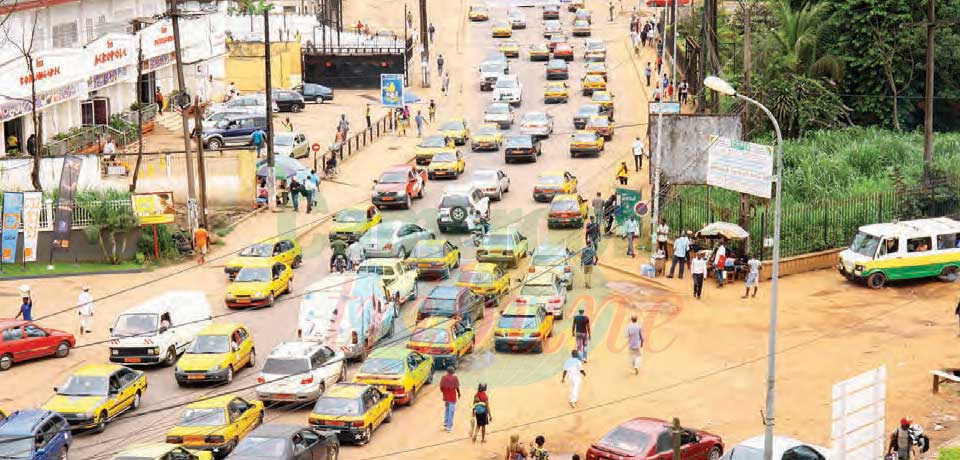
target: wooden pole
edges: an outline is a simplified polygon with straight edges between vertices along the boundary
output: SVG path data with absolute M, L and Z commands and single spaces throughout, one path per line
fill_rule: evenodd
M 188 121 L 186 117 L 181 115 L 182 133 L 185 155 L 188 194 L 187 215 L 190 234 L 197 228 L 197 217 L 194 212 L 197 201 L 196 182 Z M 179 93 L 178 99 L 186 95 L 179 24 L 178 0 L 170 0 L 170 11 L 175 47 L 176 69 Z
M 927 21 L 926 73 L 924 107 L 924 138 L 923 161 L 923 181 L 924 185 L 929 185 L 931 178 L 932 153 L 933 111 L 934 71 L 934 57 L 935 19 L 935 0 L 927 0 Z

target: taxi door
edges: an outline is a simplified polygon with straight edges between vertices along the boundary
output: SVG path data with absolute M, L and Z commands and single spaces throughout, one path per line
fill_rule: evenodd
M 121 382 L 119 369 L 110 374 L 108 378 L 108 399 L 104 404 L 107 410 L 108 416 L 112 418 L 124 410 L 126 406 L 124 398 L 128 397 L 132 400 L 133 394 L 128 395 L 131 385 L 124 388 Z
M 537 312 L 537 316 L 541 334 L 545 339 L 549 336 L 552 330 L 554 319 L 554 315 L 548 315 L 543 307 L 539 307 Z
M 248 363 L 251 357 L 254 346 L 252 338 L 248 330 L 244 327 L 240 327 L 232 333 L 238 339 L 236 343 L 239 343 L 239 349 L 237 352 L 237 358 L 236 363 L 238 368 Z
M 500 297 L 504 296 L 507 292 L 509 288 L 509 277 L 503 269 L 499 265 L 494 268 L 492 276 L 493 276 L 493 281 L 497 296 Z
M 472 329 L 466 321 L 459 321 L 453 325 L 452 330 L 454 337 L 454 344 L 455 352 L 458 357 L 462 357 L 470 351 L 474 335 Z
M 381 222 L 382 216 L 378 209 L 374 206 L 371 205 L 367 211 L 367 219 L 368 223 L 365 229 L 368 229 L 377 224 Z
M 238 397 L 229 402 L 228 409 L 231 415 L 231 419 L 234 419 L 234 414 L 240 414 L 236 419 L 236 424 L 235 428 L 238 438 L 242 438 L 257 426 L 258 411 L 253 409 L 256 406 Z
M 276 278 L 271 281 L 271 289 L 276 297 L 285 291 L 292 278 L 292 275 L 284 263 L 277 263 L 273 265 L 272 271 Z
M 577 178 L 568 172 L 564 172 L 565 187 L 565 191 L 569 193 L 573 193 L 577 192 L 578 182 Z
M 294 259 L 293 243 L 288 240 L 281 240 L 275 244 L 275 253 L 279 252 L 277 258 L 288 266 L 292 266 Z

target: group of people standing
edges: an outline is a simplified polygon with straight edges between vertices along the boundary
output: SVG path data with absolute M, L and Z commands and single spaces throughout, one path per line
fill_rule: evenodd
M 722 288 L 726 282 L 727 274 L 735 274 L 739 271 L 745 272 L 745 293 L 741 298 L 755 297 L 758 291 L 759 279 L 759 272 L 762 265 L 759 259 L 754 256 L 744 253 L 739 257 L 727 248 L 725 239 L 721 237 L 717 240 L 708 254 L 704 252 L 701 243 L 695 239 L 692 231 L 688 230 L 683 232 L 673 241 L 671 265 L 666 277 L 673 278 L 678 266 L 678 278 L 683 279 L 685 267 L 689 267 L 693 280 L 693 294 L 695 298 L 701 298 L 704 279 L 708 271 L 712 269 L 718 288 Z M 669 228 L 662 218 L 657 228 L 658 251 L 657 256 L 662 257 L 666 249 Z

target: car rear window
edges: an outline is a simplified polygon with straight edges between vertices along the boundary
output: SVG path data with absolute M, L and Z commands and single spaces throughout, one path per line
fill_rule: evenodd
M 361 405 L 361 401 L 358 399 L 334 398 L 330 397 L 322 397 L 316 401 L 313 412 L 320 415 L 331 416 L 358 416 L 362 415 Z
M 448 331 L 441 329 L 417 329 L 410 338 L 410 341 L 437 344 L 444 344 L 450 342 L 450 337 Z
M 605 435 L 598 443 L 598 444 L 629 452 L 635 454 L 645 453 L 651 440 L 648 434 L 621 426 L 619 426 Z
M 522 316 L 504 315 L 499 318 L 497 325 L 498 328 L 513 329 L 536 329 L 536 318 L 533 316 Z

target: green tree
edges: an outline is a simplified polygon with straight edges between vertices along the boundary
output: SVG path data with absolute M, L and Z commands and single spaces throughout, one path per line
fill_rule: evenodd
M 813 77 L 826 77 L 839 82 L 843 73 L 842 64 L 834 55 L 823 53 L 820 46 L 823 30 L 823 20 L 828 8 L 827 3 L 802 2 L 798 5 L 792 5 L 788 0 L 779 0 L 770 5 L 772 15 L 777 26 L 767 37 L 761 56 L 770 75 L 780 74 L 785 71 L 791 74 Z
M 125 205 L 117 206 L 113 204 L 118 201 L 129 200 L 129 195 L 118 192 L 106 192 L 99 195 L 98 199 L 94 199 L 77 203 L 89 213 L 91 222 L 84 230 L 85 235 L 91 243 L 96 242 L 99 246 L 106 263 L 119 264 L 126 249 L 127 239 L 121 236 L 137 227 L 138 221 L 131 207 Z

